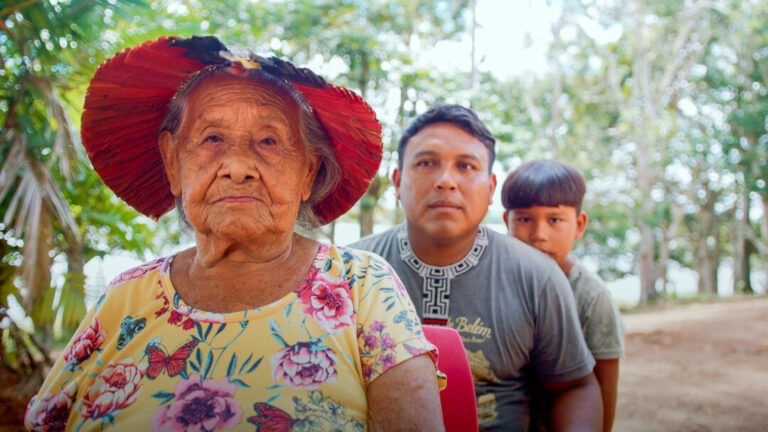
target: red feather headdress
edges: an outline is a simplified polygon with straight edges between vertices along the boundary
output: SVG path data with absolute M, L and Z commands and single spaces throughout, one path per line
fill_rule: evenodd
M 143 214 L 157 219 L 173 208 L 174 203 L 157 144 L 159 129 L 174 93 L 190 76 L 211 65 L 231 64 L 226 47 L 214 37 L 193 37 L 188 39 L 162 37 L 124 50 L 100 65 L 90 83 L 85 99 L 81 130 L 82 141 L 96 171 L 103 180 L 120 198 Z M 304 97 L 317 119 L 326 131 L 343 176 L 333 191 L 313 208 L 321 224 L 329 223 L 349 210 L 366 191 L 380 164 L 382 156 L 381 126 L 372 108 L 359 96 L 350 90 L 330 84 L 306 68 L 298 68 L 286 61 L 273 57 L 268 59 L 253 55 L 247 62 L 290 84 Z

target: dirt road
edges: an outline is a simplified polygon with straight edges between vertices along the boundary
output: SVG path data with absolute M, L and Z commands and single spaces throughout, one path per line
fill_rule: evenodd
M 626 357 L 621 362 L 617 414 L 614 431 L 768 431 L 768 299 L 762 298 L 677 307 L 667 310 L 624 315 L 627 332 Z

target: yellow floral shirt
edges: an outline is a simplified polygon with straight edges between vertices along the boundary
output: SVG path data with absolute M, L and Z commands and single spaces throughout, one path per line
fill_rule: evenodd
M 159 259 L 128 271 L 116 278 L 86 318 L 55 364 L 26 413 L 25 423 L 30 430 L 99 430 L 103 429 L 169 431 L 257 430 L 266 431 L 311 430 L 365 430 L 367 422 L 366 386 L 376 377 L 402 361 L 427 352 L 436 362 L 436 348 L 424 338 L 414 307 L 398 278 L 382 258 L 365 252 L 322 244 L 303 283 L 286 297 L 264 307 L 233 313 L 209 313 L 190 307 L 176 294 L 169 275 L 172 257 Z

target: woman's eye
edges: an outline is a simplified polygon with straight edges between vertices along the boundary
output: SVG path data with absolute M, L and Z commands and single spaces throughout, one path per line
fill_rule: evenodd
M 261 143 L 267 145 L 273 145 L 277 144 L 277 140 L 275 138 L 271 137 L 266 137 L 261 140 Z

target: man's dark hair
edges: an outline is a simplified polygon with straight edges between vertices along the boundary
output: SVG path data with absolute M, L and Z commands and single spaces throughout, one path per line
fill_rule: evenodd
M 436 123 L 449 123 L 455 125 L 476 138 L 486 146 L 489 152 L 489 173 L 495 159 L 495 139 L 485 125 L 472 110 L 459 105 L 438 104 L 432 107 L 427 111 L 415 118 L 405 130 L 399 142 L 398 149 L 398 168 L 402 170 L 403 166 L 404 154 L 405 148 L 409 139 L 415 135 L 428 125 Z
M 583 198 L 586 189 L 584 180 L 580 173 L 567 164 L 553 160 L 535 160 L 522 165 L 510 174 L 504 182 L 501 193 L 502 203 L 506 211 L 536 206 L 556 207 L 562 205 L 573 207 L 580 213 Z

